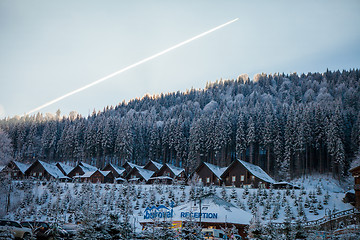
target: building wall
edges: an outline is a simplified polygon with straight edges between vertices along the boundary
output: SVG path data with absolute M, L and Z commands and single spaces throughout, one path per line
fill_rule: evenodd
M 202 166 L 197 172 L 198 177 L 200 178 L 202 183 L 207 186 L 212 184 L 217 185 L 221 185 L 221 183 L 219 180 L 211 170 L 203 164 Z
M 154 164 L 150 162 L 149 164 L 144 167 L 144 169 L 150 170 L 154 172 L 160 171 L 159 170 Z
M 91 175 L 90 180 L 90 182 L 94 183 L 101 182 L 99 183 L 104 183 L 105 181 L 104 182 L 104 177 L 100 172 L 96 171 L 95 173 Z
M 27 172 L 27 173 L 29 177 L 33 177 L 39 179 L 43 179 L 50 180 L 52 177 L 44 168 L 39 162 L 37 162 L 29 168 Z
M 10 175 L 11 178 L 15 180 L 23 179 L 25 177 L 24 175 L 16 165 L 12 162 L 10 162 L 2 171 L 4 174 L 9 175 Z
M 264 184 L 263 187 L 269 187 L 269 184 L 254 176 L 239 162 L 235 162 L 229 170 L 228 168 L 227 174 L 224 175 L 226 176 L 222 176 L 225 184 L 227 186 L 235 185 L 236 187 L 240 187 L 244 186 L 244 187 L 252 185 L 254 187 L 259 187 L 260 182 Z
M 75 176 L 77 176 L 85 174 L 80 166 L 76 166 L 69 174 L 68 177 L 73 178 Z

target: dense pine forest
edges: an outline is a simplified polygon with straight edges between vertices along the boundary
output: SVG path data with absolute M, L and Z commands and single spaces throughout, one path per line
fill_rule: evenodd
M 59 110 L 56 115 L 45 114 L 10 118 L 0 120 L 0 126 L 8 135 L 12 144 L 13 158 L 23 162 L 31 162 L 38 158 L 49 162 L 60 161 L 76 162 L 81 160 L 100 167 L 109 162 L 120 165 L 125 161 L 143 164 L 150 159 L 161 162 L 165 162 L 184 167 L 190 172 L 203 160 L 221 166 L 226 166 L 237 157 L 260 166 L 278 180 L 315 172 L 330 172 L 339 178 L 347 174 L 350 164 L 360 147 L 360 70 L 357 70 L 301 74 L 257 74 L 252 81 L 247 75 L 241 75 L 235 80 L 222 80 L 210 83 L 202 90 L 191 90 L 145 97 L 121 103 L 115 107 L 109 106 L 86 117 L 72 113 L 67 117 L 62 117 Z

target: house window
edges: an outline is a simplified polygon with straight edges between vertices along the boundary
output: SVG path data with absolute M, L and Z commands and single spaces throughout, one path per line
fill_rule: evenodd
M 165 172 L 165 176 L 170 176 L 170 172 Z
M 206 179 L 206 183 L 210 183 L 210 178 L 208 176 Z
M 251 180 L 254 181 L 255 180 L 255 176 L 251 176 Z
M 244 181 L 245 178 L 244 175 L 241 175 L 240 177 L 240 181 Z
M 232 182 L 235 182 L 236 180 L 236 176 L 232 176 Z
M 39 176 L 42 176 L 42 172 L 39 172 Z
M 13 176 L 17 176 L 17 173 L 15 172 L 14 171 Z
M 202 182 L 202 178 L 199 178 L 199 182 L 201 183 Z
M 36 175 L 35 171 L 33 174 L 34 178 Z

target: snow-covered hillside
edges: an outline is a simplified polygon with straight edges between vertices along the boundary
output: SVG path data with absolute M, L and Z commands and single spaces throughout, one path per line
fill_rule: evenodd
M 307 221 L 318 219 L 324 217 L 326 211 L 343 211 L 353 207 L 349 204 L 343 203 L 344 191 L 335 181 L 327 176 L 312 176 L 303 181 L 299 180 L 293 181 L 303 188 L 298 190 L 290 189 L 283 190 L 265 189 L 246 189 L 227 187 L 204 187 L 199 185 L 183 186 L 179 185 L 107 184 L 40 182 L 13 182 L 14 188 L 11 194 L 11 202 L 10 213 L 5 217 L 17 220 L 34 219 L 69 223 L 82 222 L 90 216 L 105 220 L 109 214 L 119 214 L 123 220 L 126 214 L 139 232 L 140 228 L 138 221 L 142 219 L 145 208 L 150 206 L 162 204 L 169 207 L 171 200 L 177 206 L 184 204 L 195 197 L 209 193 L 213 193 L 253 215 L 258 214 L 263 221 L 283 222 L 287 219 Z

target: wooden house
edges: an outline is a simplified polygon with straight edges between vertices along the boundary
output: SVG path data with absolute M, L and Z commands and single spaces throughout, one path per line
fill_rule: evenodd
M 267 173 L 258 166 L 238 159 L 231 163 L 223 173 L 221 177 L 224 182 L 226 186 L 230 186 L 234 185 L 236 187 L 250 187 L 259 188 L 257 187 L 268 188 L 272 184 L 277 182 L 271 178 Z
M 166 176 L 176 180 L 184 181 L 186 178 L 185 169 L 173 166 L 173 165 L 166 163 L 160 169 L 155 175 L 157 177 L 162 176 Z
M 122 166 L 125 170 L 122 175 L 122 177 L 126 177 L 131 170 L 135 167 L 143 168 L 143 166 L 140 166 L 135 164 L 128 161 L 126 161 Z
M 125 171 L 125 169 L 121 167 L 115 165 L 111 163 L 109 163 L 101 170 L 104 171 L 111 171 L 115 178 L 117 178 L 121 176 L 122 176 L 122 175 Z
M 56 164 L 56 165 L 62 173 L 66 176 L 75 168 L 64 163 L 59 162 L 57 163 Z
M 29 177 L 35 178 L 43 180 L 58 179 L 64 180 L 68 179 L 60 170 L 56 165 L 51 164 L 38 160 L 37 160 L 25 171 L 25 175 Z
M 142 168 L 156 172 L 158 172 L 161 168 L 164 165 L 157 162 L 151 160 Z
M 99 169 L 91 165 L 81 162 L 74 168 L 74 169 L 69 172 L 68 177 L 73 178 L 77 176 L 79 176 L 83 175 L 88 172 L 94 172 Z
M 105 171 L 98 170 L 94 171 L 86 172 L 86 173 L 82 175 L 74 176 L 74 179 L 79 181 L 80 182 L 102 183 L 114 183 L 114 178 L 115 180 L 113 173 L 110 171 Z
M 146 182 L 153 176 L 155 172 L 143 168 L 138 166 L 134 166 L 125 177 L 127 181 L 132 182 L 140 182 L 144 181 Z
M 6 166 L 5 165 L 1 171 L 3 174 L 8 175 L 13 179 L 17 180 L 25 178 L 25 174 L 26 170 L 31 166 L 28 164 L 21 163 L 17 161 L 11 161 Z
M 359 211 L 360 209 L 360 166 L 358 166 L 349 170 L 349 171 L 352 175 L 354 177 L 354 181 L 355 199 L 355 206 Z
M 193 174 L 192 173 L 190 177 L 194 177 L 195 176 L 201 182 L 205 185 L 216 185 L 220 186 L 223 182 L 221 176 L 227 168 L 225 167 L 222 168 L 212 164 L 206 162 L 202 162 L 196 169 Z

